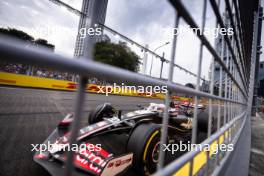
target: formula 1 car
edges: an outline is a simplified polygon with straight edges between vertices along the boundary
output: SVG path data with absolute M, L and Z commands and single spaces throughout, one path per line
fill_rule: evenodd
M 41 165 L 52 175 L 64 175 L 65 171 L 64 164 L 67 159 L 66 152 L 75 148 L 74 167 L 74 175 L 98 175 L 102 176 L 121 175 L 127 171 L 131 166 L 136 175 L 148 175 L 154 173 L 157 167 L 159 153 L 162 121 L 165 105 L 152 103 L 147 107 L 142 107 L 138 110 L 124 114 L 120 111 L 115 110 L 109 103 L 104 103 L 90 112 L 88 119 L 88 125 L 79 130 L 76 146 L 69 146 L 69 140 L 70 132 L 69 127 L 75 115 L 69 114 L 61 121 L 53 132 L 41 146 L 47 146 L 44 151 L 40 149 L 34 156 L 34 161 Z M 188 109 L 193 109 L 193 105 L 182 104 L 171 102 L 169 110 L 169 119 L 167 143 L 176 143 L 180 141 L 189 141 L 191 136 L 192 124 L 192 114 Z M 199 105 L 198 122 L 198 132 L 207 131 L 208 116 L 203 105 Z

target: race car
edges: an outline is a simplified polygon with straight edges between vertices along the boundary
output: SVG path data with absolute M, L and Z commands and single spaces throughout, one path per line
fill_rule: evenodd
M 139 110 L 134 111 L 123 114 L 121 110 L 116 110 L 109 102 L 98 106 L 90 112 L 88 119 L 88 124 L 79 130 L 76 146 L 69 146 L 70 126 L 74 118 L 74 114 L 69 114 L 59 123 L 57 127 L 42 145 L 47 146 L 44 151 L 40 149 L 34 156 L 34 161 L 41 165 L 52 175 L 64 175 L 65 171 L 64 165 L 67 159 L 67 152 L 75 147 L 74 167 L 74 175 L 97 175 L 104 176 L 121 175 L 129 170 L 133 170 L 138 175 L 149 175 L 155 172 L 157 167 L 160 146 L 161 128 L 165 105 L 152 103 L 146 107 L 139 106 Z M 189 141 L 191 137 L 192 125 L 192 114 L 188 109 L 193 109 L 193 105 L 181 104 L 175 102 L 171 102 L 169 110 L 169 119 L 167 143 L 176 143 L 180 141 L 185 142 Z M 208 116 L 205 110 L 205 106 L 199 104 L 198 123 L 198 132 L 207 132 Z

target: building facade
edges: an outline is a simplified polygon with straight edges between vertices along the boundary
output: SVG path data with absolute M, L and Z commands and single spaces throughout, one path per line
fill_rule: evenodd
M 259 76 L 258 80 L 259 78 L 259 83 L 258 94 L 259 96 L 264 97 L 264 61 L 260 61 L 259 68 Z
M 231 55 L 225 42 L 224 36 L 219 34 L 217 38 L 215 39 L 215 43 L 216 51 L 218 55 L 226 65 L 228 69 L 229 69 L 232 74 L 233 70 L 233 66 L 230 63 L 231 59 Z M 222 71 L 222 80 L 220 77 L 220 68 L 221 68 L 218 62 L 215 62 L 211 64 L 211 65 L 209 74 L 211 74 L 213 70 L 214 74 L 213 80 L 214 82 L 214 94 L 218 95 L 219 93 L 219 89 L 221 81 L 222 81 L 222 88 L 223 92 L 221 93 L 224 93 L 224 90 L 226 75 L 224 71 Z M 230 27 L 230 21 L 228 17 L 226 15 L 225 20 L 225 25 Z M 232 36 L 229 36 L 231 42 L 232 39 Z M 211 81 L 211 75 L 209 75 L 210 78 Z M 228 76 L 227 79 L 229 80 Z M 225 14 L 222 15 L 225 16 Z M 229 84 L 226 85 L 229 86 Z

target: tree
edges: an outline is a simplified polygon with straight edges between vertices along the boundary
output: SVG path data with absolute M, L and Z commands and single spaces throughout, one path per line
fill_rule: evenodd
M 15 29 L 10 28 L 4 29 L 6 28 L 0 28 L 0 33 L 10 37 L 14 37 L 18 39 L 20 39 L 26 41 L 33 42 L 34 40 L 34 38 L 28 34 L 22 31 Z
M 48 42 L 47 40 L 43 39 L 36 39 L 34 42 L 35 45 L 45 47 L 52 50 L 53 52 L 55 48 L 55 46 L 49 43 Z
M 29 42 L 35 45 L 45 47 L 51 49 L 53 52 L 55 48 L 56 47 L 52 44 L 48 43 L 48 41 L 44 39 L 36 39 L 36 40 L 30 35 L 20 30 L 19 30 L 12 28 L 0 28 L 0 34 L 1 34 L 11 37 L 19 39 L 24 41 Z
M 94 57 L 96 61 L 111 65 L 129 70 L 135 72 L 137 72 L 139 68 L 140 61 L 139 60 L 139 56 L 128 48 L 125 43 L 121 43 L 121 42 L 117 44 L 111 43 L 106 41 L 102 41 L 95 44 Z

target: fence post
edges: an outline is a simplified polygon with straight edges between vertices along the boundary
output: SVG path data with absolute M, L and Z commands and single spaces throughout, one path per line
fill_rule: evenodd
M 261 7 L 259 7 L 258 25 L 257 34 L 257 39 L 256 54 L 255 52 L 256 56 L 255 71 L 255 79 L 254 86 L 253 101 L 252 110 L 252 114 L 254 117 L 257 111 L 258 113 L 258 104 L 257 99 L 258 95 L 259 81 L 259 65 L 260 55 L 262 52 L 260 51 L 261 47 L 261 36 L 262 26 L 263 8 Z

